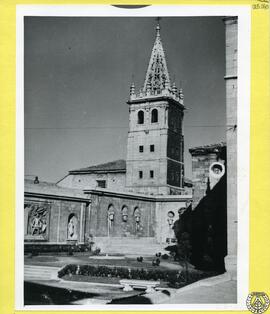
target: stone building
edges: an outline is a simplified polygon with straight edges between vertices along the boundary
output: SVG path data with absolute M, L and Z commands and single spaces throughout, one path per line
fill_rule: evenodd
M 193 208 L 195 208 L 201 199 L 205 196 L 207 191 L 213 188 L 214 182 L 217 183 L 217 181 L 214 177 L 214 173 L 210 169 L 214 167 L 220 168 L 221 172 L 225 172 L 226 152 L 226 145 L 223 141 L 221 143 L 190 148 L 189 151 L 192 157 L 192 171 L 193 193 Z M 215 177 L 219 179 L 219 175 Z
M 71 188 L 75 188 L 84 189 L 85 187 L 90 188 L 107 188 L 111 190 L 118 190 L 122 191 L 125 189 L 126 181 L 126 160 L 117 160 L 110 162 L 88 167 L 69 171 L 68 175 L 58 181 L 57 184 L 59 186 Z
M 182 124 L 184 113 L 183 94 L 170 79 L 160 35 L 160 28 L 157 24 L 156 35 L 143 87 L 136 95 L 134 83 L 130 90 L 130 97 L 127 103 L 129 107 L 129 127 L 127 147 L 127 160 L 111 161 L 107 163 L 69 171 L 67 175 L 55 184 L 46 186 L 46 183 L 27 183 L 25 190 L 25 230 L 30 230 L 32 221 L 36 218 L 36 224 L 42 226 L 50 225 L 54 227 L 46 230 L 46 236 L 40 237 L 37 230 L 30 237 L 27 233 L 24 240 L 38 243 L 56 243 L 63 244 L 72 241 L 85 242 L 90 234 L 94 237 L 96 245 L 100 247 L 104 252 L 113 253 L 153 254 L 159 251 L 171 241 L 174 235 L 172 228 L 174 223 L 178 218 L 178 210 L 189 205 L 192 198 L 190 191 L 192 185 L 189 180 L 184 179 L 183 142 Z M 31 209 L 34 208 L 38 212 L 44 212 L 44 218 Z M 40 202 L 43 206 L 35 207 L 36 202 Z M 50 188 L 49 195 L 42 191 Z M 49 204 L 49 199 L 55 200 Z M 68 199 L 66 193 L 71 195 Z
M 179 207 L 187 207 L 191 199 L 192 195 L 180 195 L 154 196 L 125 192 L 118 192 L 103 188 L 87 189 L 64 188 L 51 183 L 41 182 L 36 183 L 32 180 L 25 180 L 25 186 L 24 217 L 25 243 L 48 244 L 57 244 L 62 245 L 72 243 L 86 243 L 90 235 L 94 237 L 95 244 L 104 252 L 111 253 L 124 253 L 153 254 L 162 250 L 172 235 L 172 224 L 177 219 Z
M 65 243 L 68 241 L 76 241 L 80 243 L 85 242 L 85 232 L 89 228 L 86 223 L 88 220 L 89 210 L 91 201 L 88 196 L 80 190 L 59 187 L 51 183 L 29 180 L 25 180 L 24 218 L 24 238 L 25 242 L 45 243 L 56 244 Z
M 182 126 L 184 114 L 184 106 L 183 93 L 181 89 L 178 90 L 175 83 L 171 83 L 163 47 L 160 34 L 160 28 L 157 24 L 156 31 L 156 36 L 147 70 L 143 88 L 136 94 L 134 84 L 131 85 L 130 92 L 130 97 L 127 103 L 129 107 L 129 126 L 127 146 L 127 157 L 126 161 L 122 160 L 112 161 L 104 164 L 76 170 L 71 170 L 67 176 L 60 180 L 57 184 L 62 187 L 89 188 L 94 188 L 99 187 L 122 191 L 155 195 L 179 195 L 189 193 L 190 182 L 184 179 L 184 162 L 183 158 L 184 150 L 184 140 Z
M 223 186 L 221 190 L 226 191 L 226 226 L 224 230 L 226 230 L 226 241 L 222 240 L 223 244 L 223 253 L 225 257 L 225 265 L 226 271 L 230 274 L 233 279 L 236 279 L 237 265 L 237 225 L 238 221 L 237 210 L 237 77 L 238 29 L 238 16 L 231 16 L 223 19 L 225 26 L 225 42 L 226 40 L 225 51 L 226 59 L 225 74 L 224 78 L 226 83 L 226 124 L 227 126 L 226 133 L 226 190 L 222 181 L 218 186 Z M 207 171 L 210 160 L 210 156 L 206 157 L 200 155 L 204 153 L 204 149 L 200 153 L 200 146 L 198 151 L 196 148 L 190 151 L 195 160 L 193 165 L 195 172 L 193 176 L 194 180 L 194 192 L 195 204 L 199 205 L 198 202 L 203 194 L 206 190 L 205 186 L 207 177 Z M 205 166 L 205 170 L 200 170 L 198 162 L 201 161 Z M 216 158 L 213 154 L 214 159 Z
M 183 94 L 170 79 L 160 35 L 159 24 L 156 29 L 156 36 L 145 79 L 143 88 L 136 94 L 134 84 L 131 85 L 129 101 L 129 128 L 126 160 L 112 161 L 105 164 L 69 171 L 68 175 L 53 185 L 43 183 L 25 182 L 25 240 L 37 243 L 65 243 L 72 241 L 85 242 L 89 234 L 93 235 L 98 246 L 107 252 L 120 252 L 153 253 L 165 246 L 168 238 L 172 237 L 172 226 L 177 217 L 179 207 L 187 207 L 193 197 L 187 188 L 188 182 L 184 178 L 183 151 L 183 137 L 182 126 L 184 109 Z M 237 87 L 237 17 L 225 18 L 226 48 L 226 79 L 227 126 L 227 156 L 221 158 L 220 151 L 225 147 L 224 143 L 220 144 L 194 148 L 190 150 L 193 160 L 194 197 L 195 205 L 207 190 L 208 185 L 217 191 L 220 185 L 214 176 L 211 177 L 212 163 L 219 163 L 221 172 L 226 161 L 228 171 L 227 194 L 227 231 L 228 255 L 226 259 L 226 269 L 233 273 L 236 269 L 237 240 L 236 165 L 236 135 Z
M 171 84 L 160 34 L 159 24 L 156 29 L 156 38 L 152 51 L 143 87 L 136 95 L 134 84 L 132 84 L 128 103 L 129 107 L 129 127 L 127 149 L 127 168 L 126 185 L 128 190 L 136 192 L 141 192 L 149 194 L 161 194 L 165 195 L 174 194 L 182 194 L 184 190 L 184 162 L 183 157 L 184 143 L 182 127 L 184 112 L 183 92 L 178 90 L 175 84 Z

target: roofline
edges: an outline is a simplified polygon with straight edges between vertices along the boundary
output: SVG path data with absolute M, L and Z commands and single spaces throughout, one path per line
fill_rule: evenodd
M 91 203 L 91 199 L 90 199 L 86 196 L 85 198 L 83 197 L 74 196 L 58 195 L 48 193 L 32 192 L 25 192 L 24 195 L 25 197 L 29 197 L 44 198 L 58 200 L 65 200 L 78 202 Z
M 152 196 L 145 195 L 129 192 L 121 192 L 109 190 L 107 189 L 98 188 L 96 189 L 86 189 L 85 188 L 84 193 L 102 196 L 109 196 L 114 197 L 116 196 L 120 198 L 134 199 L 138 200 L 160 202 L 164 201 L 167 202 L 179 202 L 188 201 L 192 200 L 192 195 L 155 195 L 157 196 L 150 195 Z
M 69 174 L 66 174 L 66 175 L 55 183 L 56 185 L 67 177 L 68 177 Z
M 188 109 L 182 104 L 181 103 L 170 96 L 162 95 L 153 96 L 149 95 L 151 96 L 146 96 L 141 98 L 131 99 L 133 100 L 129 99 L 127 102 L 127 104 L 134 104 L 143 102 L 147 101 L 149 102 L 153 102 L 159 100 L 167 100 L 171 101 L 177 105 L 182 107 L 183 111 L 184 110 Z
M 83 174 L 100 173 L 126 173 L 126 169 L 122 169 L 124 168 L 120 169 L 102 170 L 73 170 L 69 171 L 69 174 L 67 176 L 70 174 Z
M 196 147 L 192 148 L 189 149 L 189 152 L 191 155 L 196 154 L 205 154 L 210 152 L 217 153 L 219 152 L 213 150 L 215 150 L 220 149 L 228 147 L 227 146 L 226 142 L 222 142 L 218 144 L 217 144 L 201 146 Z

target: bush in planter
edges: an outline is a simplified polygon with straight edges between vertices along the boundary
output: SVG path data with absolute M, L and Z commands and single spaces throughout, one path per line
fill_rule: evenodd
M 93 252 L 93 255 L 99 255 L 101 251 L 101 249 L 97 247 L 96 247 Z
M 60 278 L 66 275 L 72 276 L 76 274 L 84 276 L 105 277 L 112 277 L 121 279 L 132 278 L 130 279 L 149 280 L 160 280 L 168 282 L 171 287 L 178 288 L 192 282 L 196 281 L 205 277 L 205 273 L 191 273 L 189 276 L 189 282 L 186 281 L 186 276 L 185 271 L 169 270 L 165 271 L 157 269 L 153 270 L 142 269 L 129 269 L 125 267 L 110 267 L 104 266 L 82 265 L 75 265 L 71 264 L 64 267 L 58 274 Z
M 154 266 L 159 266 L 160 264 L 160 259 L 158 258 L 154 260 L 153 259 L 152 264 Z

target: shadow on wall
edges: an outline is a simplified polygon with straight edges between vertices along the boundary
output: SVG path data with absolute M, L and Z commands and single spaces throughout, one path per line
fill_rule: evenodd
M 203 197 L 192 213 L 192 231 L 191 236 L 192 250 L 191 263 L 198 269 L 205 270 L 212 269 L 224 274 L 225 270 L 224 258 L 227 254 L 227 178 L 225 173 L 217 184 L 213 188 L 212 190 L 208 189 L 206 197 Z

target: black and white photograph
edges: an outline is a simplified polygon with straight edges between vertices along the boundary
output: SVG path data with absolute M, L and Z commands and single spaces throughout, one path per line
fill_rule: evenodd
M 144 9 L 114 8 L 120 15 L 54 14 L 24 14 L 21 18 L 22 23 L 21 92 L 23 152 L 23 185 L 24 211 L 18 216 L 21 233 L 22 258 L 19 267 L 22 272 L 22 305 L 34 309 L 58 308 L 72 306 L 77 309 L 96 309 L 99 305 L 109 309 L 128 308 L 171 309 L 202 308 L 208 305 L 225 309 L 232 305 L 239 305 L 240 296 L 239 277 L 244 285 L 244 275 L 248 266 L 242 263 L 245 255 L 238 229 L 245 224 L 248 207 L 241 212 L 242 201 L 239 194 L 248 184 L 244 168 L 247 164 L 242 156 L 248 156 L 248 128 L 243 135 L 246 113 L 238 114 L 247 100 L 240 98 L 238 80 L 245 83 L 239 67 L 239 47 L 244 54 L 239 38 L 239 13 L 203 14 L 165 14 L 161 7 L 157 13 L 144 14 Z M 240 235 L 248 239 L 244 228 Z M 239 150 L 239 141 L 244 145 Z

